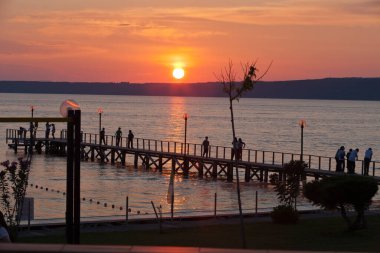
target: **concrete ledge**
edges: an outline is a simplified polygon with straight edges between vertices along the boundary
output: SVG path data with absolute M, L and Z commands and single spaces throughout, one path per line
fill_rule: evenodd
M 127 246 L 112 245 L 108 246 L 104 245 L 80 245 L 58 244 L 28 244 L 6 243 L 0 243 L 0 252 L 9 253 L 21 252 L 32 253 L 36 252 L 47 253 L 67 252 L 68 253 L 132 253 L 179 253 L 177 252 L 186 253 L 292 253 L 319 253 L 316 251 L 290 251 L 268 250 L 255 250 L 233 249 L 204 248 L 188 247 L 152 246 Z M 325 251 L 322 253 L 334 253 Z

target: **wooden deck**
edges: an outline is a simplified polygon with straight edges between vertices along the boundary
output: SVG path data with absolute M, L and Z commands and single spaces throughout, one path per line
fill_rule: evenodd
M 231 159 L 233 153 L 231 147 L 210 146 L 208 156 L 202 156 L 203 147 L 199 144 L 186 143 L 186 149 L 184 143 L 177 142 L 135 138 L 133 142 L 133 148 L 128 146 L 126 137 L 120 139 L 120 145 L 116 147 L 116 140 L 114 136 L 105 136 L 104 144 L 99 144 L 99 134 L 82 133 L 81 152 L 81 159 L 85 161 L 98 161 L 104 163 L 119 164 L 123 165 L 133 164 L 135 168 L 141 167 L 159 171 L 172 170 L 185 176 L 196 175 L 200 178 L 206 177 L 216 179 L 220 178 L 233 182 L 235 161 Z M 300 154 L 286 153 L 259 150 L 243 149 L 242 156 L 237 165 L 244 174 L 244 178 L 246 182 L 253 180 L 268 182 L 270 173 L 278 173 L 281 181 L 284 164 L 292 160 L 300 159 Z M 32 140 L 35 152 L 64 156 L 66 152 L 66 136 L 64 131 L 60 132 L 58 138 L 45 138 L 44 133 L 40 130 Z M 336 175 L 334 158 L 303 154 L 304 159 L 309 167 L 306 171 L 307 176 L 316 178 Z M 7 129 L 6 138 L 9 147 L 17 152 L 21 147 L 26 153 L 31 142 L 30 133 L 22 135 L 15 129 Z M 380 176 L 379 162 L 371 162 L 369 175 L 376 178 L 380 184 Z M 363 161 L 357 161 L 356 174 L 363 174 Z

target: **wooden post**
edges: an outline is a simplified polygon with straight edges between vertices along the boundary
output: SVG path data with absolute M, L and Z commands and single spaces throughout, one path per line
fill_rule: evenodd
M 258 191 L 256 191 L 255 194 L 255 215 L 257 215 L 258 211 Z
M 212 165 L 212 175 L 213 179 L 215 179 L 216 181 L 217 177 L 217 162 L 214 161 Z
M 115 151 L 113 148 L 111 151 L 111 164 L 114 165 L 115 163 Z
M 199 163 L 199 167 L 198 176 L 199 178 L 203 178 L 204 170 L 204 165 L 203 160 L 200 160 Z
M 227 180 L 228 182 L 232 182 L 233 180 L 233 164 L 231 161 L 229 164 L 228 162 L 227 173 Z
M 95 148 L 94 147 L 90 147 L 91 158 L 90 156 L 91 161 L 94 161 L 95 159 Z
M 124 166 L 126 163 L 126 153 L 127 152 L 123 151 L 121 153 L 121 164 Z
M 81 202 L 80 195 L 80 165 L 81 135 L 80 131 L 81 127 L 81 110 L 75 110 L 74 121 L 75 132 L 74 149 L 74 244 L 80 244 L 80 206 Z
M 144 161 L 145 169 L 148 170 L 149 170 L 149 155 L 147 154 L 145 154 Z
M 158 167 L 159 171 L 160 172 L 162 172 L 163 168 L 163 166 L 162 161 L 163 157 L 161 153 L 159 156 L 159 167 L 158 165 L 159 169 Z
M 126 223 L 128 223 L 129 213 L 129 198 L 130 197 L 126 196 Z
M 74 229 L 73 222 L 74 217 L 73 210 L 74 205 L 73 196 L 74 174 L 74 125 L 73 121 L 74 115 L 74 111 L 70 110 L 69 109 L 68 114 L 69 121 L 67 123 L 67 165 L 66 196 L 66 243 L 70 244 L 74 243 Z
M 250 180 L 250 173 L 251 169 L 250 166 L 247 165 L 245 169 L 245 182 L 249 182 Z
M 217 194 L 215 191 L 214 202 L 214 216 L 216 219 L 217 207 Z
M 135 152 L 134 157 L 134 168 L 137 169 L 138 167 L 138 161 L 139 153 L 137 152 Z
M 183 162 L 183 173 L 184 177 L 188 177 L 189 173 L 189 160 L 187 156 L 185 154 Z

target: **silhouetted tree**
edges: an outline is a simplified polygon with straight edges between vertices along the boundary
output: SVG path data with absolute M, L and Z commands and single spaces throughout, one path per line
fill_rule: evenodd
M 354 175 L 345 175 L 343 176 L 337 176 L 323 179 L 319 181 L 315 181 L 308 183 L 304 186 L 304 196 L 310 200 L 315 205 L 317 205 L 329 210 L 340 210 L 342 217 L 346 222 L 349 229 L 354 230 L 364 228 L 366 227 L 366 223 L 364 213 L 368 208 L 371 205 L 373 196 L 377 193 L 378 189 L 377 181 L 370 177 Z M 347 214 L 347 209 L 353 207 L 357 214 L 355 220 L 352 222 Z
M 221 70 L 220 73 L 215 75 L 217 79 L 223 86 L 223 91 L 228 95 L 229 99 L 229 106 L 231 117 L 232 130 L 233 136 L 234 141 L 236 136 L 235 126 L 233 105 L 233 101 L 239 101 L 239 100 L 245 92 L 252 90 L 257 82 L 263 78 L 267 73 L 271 65 L 271 63 L 265 72 L 258 78 L 257 76 L 258 69 L 256 67 L 257 62 L 241 64 L 243 75 L 242 81 L 238 81 L 236 73 L 234 69 L 233 64 L 230 59 L 228 65 Z M 244 249 L 246 245 L 245 239 L 244 224 L 242 212 L 240 192 L 240 187 L 238 169 L 238 157 L 235 153 L 235 167 L 237 183 L 237 190 L 239 210 L 241 225 L 241 229 L 243 245 Z

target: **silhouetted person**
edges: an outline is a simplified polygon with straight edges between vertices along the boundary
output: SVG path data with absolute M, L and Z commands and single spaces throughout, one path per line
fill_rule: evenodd
M 120 127 L 119 127 L 115 134 L 116 140 L 116 146 L 119 146 L 120 144 L 121 139 L 122 135 L 122 132 Z
M 55 139 L 55 130 L 56 132 L 55 124 L 51 124 L 51 131 L 53 139 Z
M 45 127 L 46 127 L 45 132 L 45 138 L 48 139 L 50 134 L 50 126 L 49 122 L 46 122 Z
M 365 151 L 364 160 L 364 175 L 368 175 L 369 173 L 369 167 L 372 157 L 373 153 L 371 148 L 369 148 Z
M 351 169 L 351 166 L 352 164 L 349 160 L 350 155 L 352 151 L 352 149 L 349 149 L 349 150 L 346 155 L 347 165 L 347 171 L 348 173 Z
M 335 158 L 336 160 L 336 172 L 344 172 L 344 168 L 345 154 L 345 148 L 346 147 L 342 146 L 337 150 Z
M 231 156 L 231 160 L 233 160 L 236 155 L 237 158 L 238 146 L 238 141 L 236 137 L 235 137 L 232 143 Z
M 105 141 L 105 128 L 101 128 L 103 129 L 100 131 L 100 137 L 99 144 L 106 144 Z
M 238 156 L 237 159 L 239 159 L 237 160 L 242 159 L 242 151 L 246 144 L 245 145 L 245 141 L 244 143 L 241 138 L 239 138 L 237 148 L 238 148 L 237 152 Z
M 348 173 L 351 174 L 355 174 L 355 166 L 357 165 L 355 165 L 357 158 L 358 160 L 358 155 L 359 149 L 357 148 L 354 150 L 352 150 L 348 159 L 348 161 L 350 164 L 350 168 L 348 168 Z
M 34 131 L 33 136 L 36 137 L 38 125 L 38 122 L 35 122 L 34 125 Z
M 209 144 L 208 137 L 207 135 L 203 141 L 202 145 L 203 149 L 202 156 L 204 156 L 208 157 L 209 155 Z
M 128 137 L 128 148 L 133 148 L 133 143 L 134 135 L 131 130 L 129 130 Z

